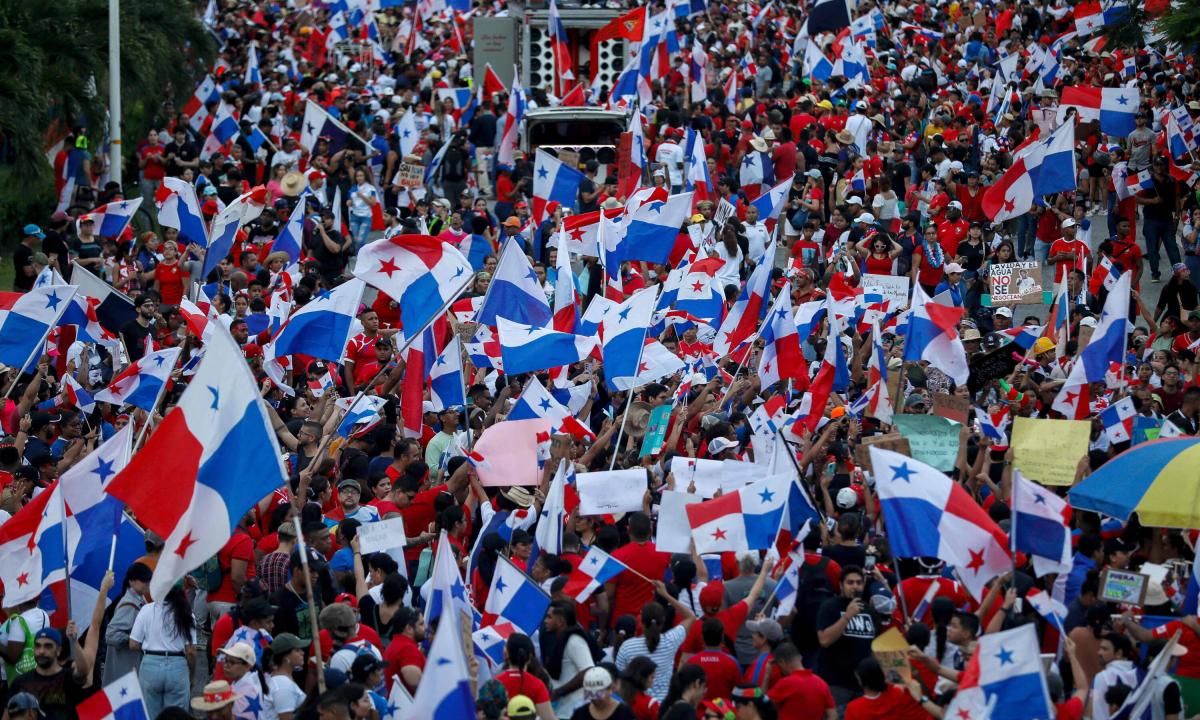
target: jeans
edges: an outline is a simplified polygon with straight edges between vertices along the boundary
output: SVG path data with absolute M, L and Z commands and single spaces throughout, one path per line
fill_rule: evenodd
M 1015 240 L 1015 249 L 1019 258 L 1024 258 L 1032 254 L 1036 235 L 1037 221 L 1036 217 L 1031 214 L 1025 214 L 1018 218 L 1017 228 Z
M 350 234 L 354 240 L 355 248 L 359 249 L 366 243 L 367 235 L 371 228 L 372 219 L 371 215 L 361 216 L 350 214 L 349 223 Z
M 1159 244 L 1165 245 L 1167 255 L 1172 265 L 1180 262 L 1179 248 L 1175 236 L 1175 223 L 1169 219 L 1159 219 L 1143 218 L 1143 231 L 1146 249 L 1146 258 L 1153 278 L 1158 279 L 1160 275 L 1159 264 Z
M 148 715 L 152 718 L 157 717 L 165 708 L 174 707 L 187 709 L 189 705 L 191 680 L 185 657 L 147 655 L 143 657 L 139 672 L 139 679 Z

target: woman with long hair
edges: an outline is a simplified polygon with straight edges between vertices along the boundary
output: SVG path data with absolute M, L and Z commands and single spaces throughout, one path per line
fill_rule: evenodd
M 534 702 L 539 720 L 555 720 L 555 715 L 552 707 L 548 687 L 551 680 L 535 655 L 533 641 L 525 634 L 515 633 L 508 638 L 504 650 L 504 669 L 494 677 L 504 685 L 509 698 L 521 695 L 528 697 Z
M 678 624 L 666 631 L 666 614 L 662 605 L 656 602 L 650 602 L 643 606 L 641 613 L 643 635 L 626 641 L 616 655 L 616 664 L 619 671 L 624 672 L 633 658 L 640 656 L 649 657 L 657 667 L 668 669 L 674 666 L 674 659 L 696 617 L 687 606 L 670 596 L 661 580 L 654 583 L 659 597 L 668 602 L 674 609 Z M 658 673 L 650 690 L 650 696 L 660 700 L 668 695 L 668 685 L 671 679 L 669 672 Z
M 180 583 L 171 588 L 163 599 L 148 603 L 139 610 L 130 633 L 129 648 L 143 654 L 139 675 L 139 679 L 149 717 L 156 717 L 164 708 L 174 706 L 187 707 L 190 696 L 190 669 L 195 657 L 196 632 L 192 608 Z
M 633 659 L 622 674 L 617 692 L 625 704 L 629 706 L 637 720 L 657 720 L 659 711 L 659 702 L 648 695 L 648 691 L 653 682 L 657 669 L 654 663 L 647 657 L 641 656 Z
M 707 680 L 705 672 L 701 666 L 692 664 L 684 664 L 670 678 L 670 687 L 660 706 L 659 720 L 690 720 L 697 717 L 696 710 L 704 696 L 707 689 Z

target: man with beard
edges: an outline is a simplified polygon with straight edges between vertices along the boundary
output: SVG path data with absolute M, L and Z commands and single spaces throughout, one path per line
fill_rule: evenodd
M 94 692 L 94 688 L 88 687 L 99 645 L 100 630 L 107 601 L 107 595 L 113 584 L 113 574 L 110 570 L 103 579 L 85 642 L 81 646 L 78 641 L 78 633 L 74 620 L 67 624 L 66 636 L 74 646 L 69 659 L 61 660 L 64 638 L 62 632 L 50 627 L 43 627 L 33 637 L 34 669 L 16 677 L 10 684 L 11 694 L 26 692 L 37 699 L 45 717 L 51 720 L 69 720 L 77 717 L 76 710 L 81 701 Z

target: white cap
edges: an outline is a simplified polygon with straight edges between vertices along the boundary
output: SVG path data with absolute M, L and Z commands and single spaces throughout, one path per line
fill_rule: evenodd
M 714 456 L 728 449 L 734 448 L 738 445 L 737 441 L 728 439 L 723 437 L 717 437 L 710 441 L 708 448 L 709 454 Z
M 1077 225 L 1076 221 L 1072 218 L 1066 218 L 1062 223 L 1062 228 L 1069 228 L 1074 227 Z
M 433 402 L 429 401 L 423 401 L 423 413 L 436 413 L 436 408 Z
M 1080 322 L 1080 326 L 1084 327 L 1097 328 L 1097 322 L 1094 317 L 1084 317 Z
M 955 209 L 962 210 L 962 205 L 959 201 L 952 201 L 947 205 L 948 209 Z
M 1011 319 L 1013 315 L 1013 312 L 1011 308 L 1004 306 L 995 309 L 994 315 L 1007 317 Z
M 853 508 L 858 504 L 858 495 L 851 487 L 844 487 L 838 491 L 836 498 L 836 503 L 839 508 L 846 510 Z
M 853 196 L 848 198 L 846 202 L 847 205 L 854 204 L 863 205 L 863 202 L 861 198 L 857 196 Z
M 950 262 L 945 264 L 944 269 L 945 273 L 949 274 L 952 273 L 961 273 L 965 271 L 962 266 L 954 262 Z
M 876 221 L 875 217 L 870 213 L 863 213 L 855 219 L 855 222 L 866 224 L 871 224 Z
M 806 171 L 806 176 L 816 179 L 820 179 L 822 176 L 819 170 L 815 169 L 810 169 Z

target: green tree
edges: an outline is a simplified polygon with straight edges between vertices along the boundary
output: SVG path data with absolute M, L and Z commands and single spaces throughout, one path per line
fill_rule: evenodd
M 106 137 L 108 77 L 108 0 L 55 0 L 49 3 L 31 3 L 26 0 L 0 0 L 0 62 L 10 70 L 0 77 L 0 242 L 12 243 L 14 226 L 46 218 L 55 205 L 52 170 L 43 150 L 48 131 L 83 126 L 93 149 Z M 164 100 L 180 100 L 191 93 L 215 51 L 215 41 L 197 18 L 196 7 L 187 0 L 121 0 L 121 47 L 124 155 L 129 169 L 134 145 L 144 136 Z

